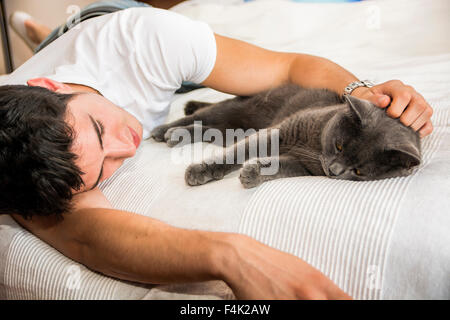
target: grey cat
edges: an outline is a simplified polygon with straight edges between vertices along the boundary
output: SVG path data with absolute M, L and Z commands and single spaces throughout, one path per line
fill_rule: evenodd
M 185 175 L 186 183 L 192 186 L 204 184 L 209 181 L 221 179 L 227 174 L 241 167 L 240 180 L 244 187 L 249 188 L 257 186 L 263 182 L 279 178 L 302 176 L 326 176 L 330 178 L 360 181 L 374 180 L 409 175 L 414 167 L 421 163 L 421 149 L 419 135 L 412 129 L 401 124 L 399 120 L 390 118 L 384 110 L 367 101 L 351 96 L 340 96 L 335 92 L 325 89 L 308 89 L 291 84 L 262 92 L 253 96 L 233 98 L 214 104 L 192 101 L 185 106 L 186 117 L 154 129 L 150 135 L 157 141 L 166 141 L 169 146 L 177 145 L 178 139 L 172 140 L 172 135 L 175 130 L 181 128 L 193 133 L 196 127 L 193 121 L 202 121 L 201 133 L 205 133 L 208 129 L 215 128 L 226 134 L 226 129 L 250 129 L 261 130 L 241 140 L 224 147 L 218 158 L 188 166 Z M 270 132 L 277 128 L 279 137 L 279 154 L 253 158 L 249 148 L 251 143 L 265 138 L 269 150 L 272 142 L 260 133 L 265 128 Z M 275 174 L 267 175 L 261 174 L 263 168 L 274 162 L 278 161 L 278 170 Z M 245 163 L 238 163 L 237 150 L 242 147 L 245 152 Z M 235 160 L 231 163 L 224 161 L 230 156 Z

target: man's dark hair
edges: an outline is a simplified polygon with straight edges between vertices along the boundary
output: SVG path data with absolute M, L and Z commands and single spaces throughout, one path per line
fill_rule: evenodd
M 66 122 L 67 104 L 74 95 L 59 94 L 40 87 L 31 87 L 19 85 L 0 86 L 0 214 L 18 214 L 26 218 L 36 215 L 44 216 L 55 215 L 59 216 L 70 209 L 73 190 L 79 190 L 83 183 L 80 169 L 75 165 L 76 155 L 70 151 L 73 143 L 74 133 L 72 129 Z

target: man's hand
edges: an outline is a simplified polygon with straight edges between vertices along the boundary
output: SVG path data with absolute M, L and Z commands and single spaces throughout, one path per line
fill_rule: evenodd
M 227 252 L 224 259 L 216 259 L 224 262 L 218 267 L 223 273 L 218 277 L 225 280 L 232 289 L 238 299 L 329 299 L 334 300 L 351 298 L 320 272 L 302 260 L 290 254 L 282 252 L 267 246 L 247 236 L 232 234 L 227 236 L 231 251 Z
M 361 87 L 354 90 L 352 95 L 362 99 L 368 100 L 381 108 L 387 108 L 386 113 L 393 118 L 399 118 L 404 125 L 409 126 L 414 130 L 418 131 L 422 138 L 430 134 L 433 129 L 431 118 L 433 111 L 431 107 L 419 93 L 412 87 L 404 84 L 398 80 L 392 80 L 369 88 Z

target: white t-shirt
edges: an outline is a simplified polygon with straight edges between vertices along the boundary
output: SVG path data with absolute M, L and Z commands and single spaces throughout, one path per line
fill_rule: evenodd
M 216 44 L 213 32 L 206 23 L 191 20 L 174 12 L 152 8 L 132 8 L 86 21 L 60 37 L 29 60 L 4 80 L 2 84 L 25 84 L 28 79 L 39 77 L 46 77 L 61 82 L 87 85 L 97 90 L 105 97 L 135 116 L 144 126 L 144 138 L 148 137 L 152 128 L 164 122 L 169 110 L 169 104 L 174 93 L 180 86 L 182 81 L 203 82 L 210 74 L 214 66 L 216 58 Z

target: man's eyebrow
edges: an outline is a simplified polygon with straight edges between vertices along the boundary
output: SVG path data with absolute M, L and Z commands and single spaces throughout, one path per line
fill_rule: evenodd
M 103 151 L 103 144 L 102 137 L 102 133 L 101 133 L 97 123 L 90 114 L 89 117 L 91 121 L 99 140 L 100 146 Z M 90 190 L 92 190 L 97 187 L 102 177 L 103 173 L 104 160 L 103 160 L 100 171 L 99 175 L 96 182 L 95 182 L 93 186 Z

